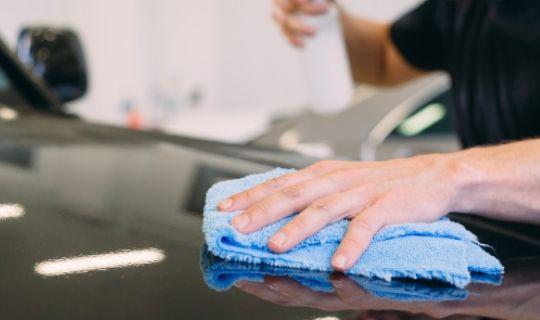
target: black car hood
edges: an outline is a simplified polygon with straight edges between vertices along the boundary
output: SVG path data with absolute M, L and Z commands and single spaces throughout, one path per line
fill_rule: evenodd
M 201 231 L 201 212 L 206 189 L 216 181 L 266 170 L 275 165 L 298 166 L 311 161 L 296 155 L 168 136 L 155 133 L 138 133 L 126 130 L 85 124 L 76 120 L 34 116 L 0 124 L 0 203 L 17 204 L 25 210 L 21 217 L 0 219 L 0 316 L 4 319 L 251 319 L 310 319 L 331 315 L 342 319 L 351 311 L 326 311 L 310 308 L 290 308 L 267 302 L 237 290 L 219 293 L 206 287 L 201 273 L 199 257 L 203 241 Z M 74 265 L 54 267 L 54 262 L 81 261 L 76 259 L 124 252 L 150 253 L 151 259 L 145 265 L 126 265 L 122 268 L 91 266 L 84 273 L 68 272 Z M 506 243 L 500 246 L 508 254 L 522 250 L 523 256 L 538 253 L 538 247 L 534 242 L 505 236 L 473 226 L 493 244 Z M 397 307 L 389 302 L 386 308 L 393 310 Z

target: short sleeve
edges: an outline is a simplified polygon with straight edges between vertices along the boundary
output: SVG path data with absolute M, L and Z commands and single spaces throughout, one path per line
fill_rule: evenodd
M 427 0 L 411 11 L 405 14 L 392 24 L 390 34 L 392 40 L 404 58 L 412 65 L 420 69 L 428 71 L 437 70 L 447 70 L 448 61 L 447 57 L 449 53 L 444 40 L 449 38 L 444 33 L 448 12 L 444 12 L 444 6 L 440 6 L 447 0 Z

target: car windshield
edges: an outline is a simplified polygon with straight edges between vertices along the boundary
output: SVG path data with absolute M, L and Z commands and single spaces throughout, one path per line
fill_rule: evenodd
M 27 104 L 26 100 L 24 99 L 22 94 L 14 87 L 11 80 L 0 65 L 0 105 L 6 105 L 12 107 L 19 108 Z

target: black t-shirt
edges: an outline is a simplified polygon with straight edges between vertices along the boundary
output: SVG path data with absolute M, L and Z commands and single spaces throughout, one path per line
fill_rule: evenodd
M 420 69 L 427 70 L 443 70 L 449 73 L 452 83 L 452 93 L 454 104 L 455 126 L 464 147 L 540 136 L 540 1 L 532 0 L 428 0 L 396 21 L 391 28 L 391 36 L 398 49 L 408 62 Z

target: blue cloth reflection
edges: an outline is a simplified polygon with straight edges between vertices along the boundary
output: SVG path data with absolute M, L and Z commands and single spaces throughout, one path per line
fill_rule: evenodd
M 254 264 L 232 261 L 228 261 L 213 255 L 203 246 L 201 253 L 201 267 L 205 281 L 210 288 L 217 291 L 227 291 L 239 281 L 258 282 L 264 282 L 264 278 L 268 276 L 289 278 L 312 290 L 322 292 L 333 292 L 333 287 L 329 280 L 331 273 L 289 268 L 281 268 L 258 264 Z M 398 301 L 441 301 L 464 300 L 468 297 L 468 291 L 442 282 L 434 281 L 424 281 L 405 279 L 395 279 L 389 282 L 379 279 L 372 279 L 364 277 L 347 275 L 348 277 L 370 294 L 382 298 Z M 501 277 L 477 277 L 473 274 L 473 282 L 500 284 Z

